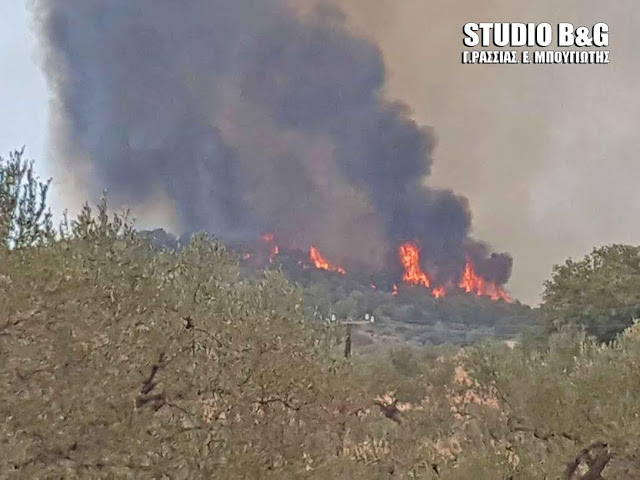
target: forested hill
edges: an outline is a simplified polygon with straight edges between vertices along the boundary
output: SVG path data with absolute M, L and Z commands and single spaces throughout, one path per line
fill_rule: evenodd
M 375 316 L 374 324 L 360 327 L 355 337 L 358 344 L 384 343 L 405 340 L 419 344 L 436 344 L 450 343 L 464 345 L 488 338 L 505 339 L 517 339 L 537 324 L 538 311 L 518 302 L 509 303 L 469 294 L 458 294 L 436 299 L 426 289 L 402 284 L 398 285 L 397 294 L 393 293 L 394 279 L 350 272 L 346 274 L 313 268 L 301 268 L 299 262 L 304 256 L 295 252 L 283 252 L 272 262 L 255 269 L 251 264 L 243 264 L 240 253 L 238 253 L 244 274 L 250 276 L 262 273 L 262 267 L 273 270 L 282 270 L 289 279 L 303 287 L 305 311 L 308 318 L 314 318 L 361 319 L 367 314 Z M 179 249 L 189 241 L 188 235 L 177 238 L 162 229 L 140 232 L 157 248 Z

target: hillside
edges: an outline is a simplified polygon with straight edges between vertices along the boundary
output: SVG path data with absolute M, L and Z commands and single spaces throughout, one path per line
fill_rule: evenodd
M 374 324 L 360 327 L 356 336 L 358 345 L 394 343 L 407 341 L 420 345 L 436 345 L 447 343 L 466 345 L 487 339 L 516 340 L 537 326 L 538 311 L 518 302 L 509 303 L 471 294 L 458 294 L 435 299 L 426 288 L 402 284 L 397 287 L 397 294 L 393 293 L 394 280 L 391 275 L 385 276 L 349 272 L 345 274 L 314 268 L 301 268 L 300 263 L 307 258 L 303 252 L 282 252 L 270 262 L 263 262 L 259 268 L 249 262 L 242 262 L 242 254 L 238 252 L 243 273 L 248 277 L 259 275 L 263 268 L 274 271 L 282 271 L 289 280 L 303 287 L 303 293 L 306 317 L 310 319 L 328 319 L 335 315 L 337 322 L 348 318 L 360 320 L 367 314 L 375 316 Z M 178 238 L 161 229 L 140 232 L 156 248 L 179 249 L 188 242 L 188 235 Z

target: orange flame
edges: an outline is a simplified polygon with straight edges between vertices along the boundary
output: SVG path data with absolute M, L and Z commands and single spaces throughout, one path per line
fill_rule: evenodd
M 432 293 L 433 297 L 437 299 L 446 296 L 446 289 L 442 286 L 441 286 L 432 290 Z
M 427 274 L 421 269 L 420 262 L 420 249 L 415 245 L 409 242 L 400 246 L 399 252 L 401 261 L 404 268 L 404 273 L 403 280 L 408 283 L 415 285 L 422 285 L 426 287 L 430 287 L 431 281 Z
M 329 271 L 333 271 L 337 272 L 341 274 L 346 274 L 346 271 L 341 267 L 336 267 L 330 264 L 328 260 L 322 255 L 316 247 L 312 246 L 310 247 L 309 258 L 314 264 L 316 268 L 325 270 Z
M 269 262 L 272 263 L 274 257 L 280 253 L 279 247 L 275 242 L 275 238 L 273 233 L 266 233 L 261 236 L 262 240 L 270 245 Z
M 412 285 L 419 285 L 432 289 L 431 294 L 435 299 L 447 296 L 447 290 L 443 285 L 432 288 L 432 279 L 422 268 L 420 262 L 421 251 L 417 245 L 408 241 L 399 247 L 399 256 L 404 270 L 403 281 Z M 476 273 L 473 263 L 467 259 L 463 276 L 459 284 L 460 289 L 468 293 L 472 293 L 479 296 L 487 296 L 494 300 L 503 300 L 509 303 L 514 302 L 511 298 L 498 284 L 488 281 Z M 315 268 L 346 274 L 345 268 L 331 264 L 316 247 L 310 246 L 309 257 Z M 273 233 L 266 233 L 260 238 L 270 246 L 269 261 L 272 262 L 274 257 L 280 254 L 280 250 Z M 398 285 L 393 285 L 392 295 L 399 295 Z M 304 268 L 309 268 L 309 265 L 302 262 L 297 262 Z M 247 260 L 252 256 L 247 253 L 242 257 Z M 377 285 L 371 284 L 372 289 L 377 289 Z
M 464 273 L 459 286 L 462 289 L 469 293 L 474 293 L 479 296 L 488 296 L 493 300 L 497 300 L 501 299 L 509 303 L 512 303 L 512 299 L 508 296 L 504 290 L 496 284 L 488 281 L 476 274 L 473 264 L 468 260 L 467 260 Z

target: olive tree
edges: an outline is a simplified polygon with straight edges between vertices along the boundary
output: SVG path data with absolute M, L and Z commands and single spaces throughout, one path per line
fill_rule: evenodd
M 8 159 L 0 156 L 0 246 L 4 248 L 19 248 L 45 242 L 53 237 L 51 214 L 47 206 L 47 197 L 50 181 L 41 182 L 34 173 L 33 162 L 24 159 L 24 149 L 17 151 L 11 152 Z

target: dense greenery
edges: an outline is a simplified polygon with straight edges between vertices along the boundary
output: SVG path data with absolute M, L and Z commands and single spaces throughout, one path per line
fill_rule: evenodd
M 304 297 L 308 315 L 318 312 L 323 315 L 335 314 L 339 318 L 361 318 L 368 313 L 373 314 L 376 320 L 375 324 L 360 329 L 374 341 L 403 340 L 423 345 L 435 345 L 450 343 L 462 345 L 471 344 L 483 339 L 519 339 L 523 332 L 534 327 L 537 319 L 537 311 L 519 303 L 511 304 L 469 294 L 458 294 L 435 300 L 427 289 L 400 284 L 397 295 L 393 295 L 391 290 L 373 289 L 370 284 L 353 274 L 344 276 L 334 273 L 327 274 L 323 271 L 306 270 L 287 275 L 304 285 Z
M 322 333 L 301 322 L 299 293 L 279 275 L 267 275 L 259 282 L 240 281 L 234 259 L 219 245 L 200 237 L 178 255 L 154 254 L 134 237 L 128 237 L 111 223 L 102 224 L 86 217 L 87 224 L 75 223 L 73 229 L 81 233 L 47 248 L 5 253 L 0 258 L 3 271 L 0 306 L 2 321 L 2 402 L 4 451 L 2 471 L 17 468 L 33 478 L 36 471 L 60 474 L 68 469 L 91 476 L 103 473 L 161 476 L 164 471 L 212 474 L 219 469 L 226 472 L 299 471 L 305 452 L 311 462 L 338 448 L 331 427 L 344 421 L 339 409 L 350 399 L 351 393 L 335 397 L 342 388 L 342 369 L 322 353 L 326 348 Z M 286 466 L 281 455 L 298 460 Z
M 565 264 L 554 267 L 552 279 L 545 283 L 544 302 L 544 309 L 548 327 L 552 331 L 565 324 L 576 324 L 584 326 L 589 333 L 605 341 L 609 341 L 626 328 L 630 326 L 636 318 L 640 318 L 640 247 L 621 245 L 612 245 L 594 249 L 592 253 L 579 261 L 567 260 Z
M 540 344 L 491 342 L 468 347 L 403 345 L 342 359 L 337 327 L 309 320 L 304 289 L 292 285 L 280 272 L 266 271 L 254 279 L 243 275 L 237 257 L 206 235 L 197 235 L 181 251 L 155 249 L 129 226 L 126 215 L 109 215 L 104 201 L 93 211 L 86 205 L 77 219 L 64 224 L 55 238 L 46 223 L 29 230 L 30 241 L 16 241 L 17 223 L 5 224 L 0 255 L 0 416 L 0 473 L 21 478 L 169 478 L 522 479 L 640 479 L 640 326 L 632 326 L 611 343 L 601 345 L 568 322 Z

